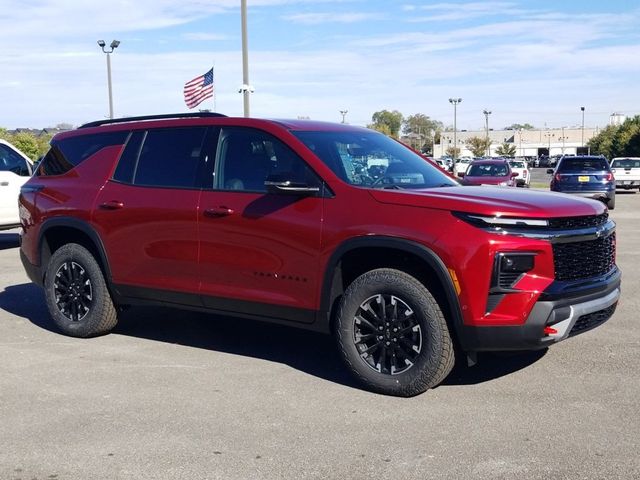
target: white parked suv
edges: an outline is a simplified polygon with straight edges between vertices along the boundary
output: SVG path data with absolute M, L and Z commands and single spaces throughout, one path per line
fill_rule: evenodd
M 21 186 L 28 180 L 32 173 L 33 169 L 33 165 L 31 161 L 28 157 L 7 141 L 0 139 L 0 230 L 14 228 L 20 225 L 18 205 L 18 200 Z
M 629 189 L 636 188 L 640 189 L 640 157 L 617 157 L 612 159 L 611 164 L 611 169 L 614 176 L 617 189 Z
M 530 183 L 530 172 L 525 161 L 519 160 L 509 160 L 509 164 L 513 172 L 517 172 L 518 176 L 515 179 L 517 183 L 517 186 L 524 187 L 529 187 Z

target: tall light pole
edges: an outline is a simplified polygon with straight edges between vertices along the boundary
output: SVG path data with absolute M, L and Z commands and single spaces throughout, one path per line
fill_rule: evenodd
M 449 102 L 454 105 L 454 136 L 453 159 L 453 171 L 455 175 L 456 160 L 457 158 L 457 105 L 463 100 L 460 98 L 449 98 Z
M 249 105 L 250 94 L 253 90 L 249 83 L 248 58 L 247 26 L 247 11 L 246 0 L 241 0 L 241 25 L 242 47 L 243 78 L 243 84 L 239 91 L 243 94 L 244 117 L 250 117 L 250 103 Z
M 487 157 L 490 157 L 490 151 L 489 130 L 489 116 L 492 112 L 486 109 L 482 111 L 485 116 L 485 127 L 486 131 Z
M 581 144 L 582 150 L 584 147 L 584 124 L 585 112 L 585 108 L 586 107 L 582 106 L 580 108 L 582 115 L 581 134 Z
M 561 127 L 562 137 L 561 135 L 562 144 L 562 148 L 561 152 L 563 156 L 564 155 L 565 147 L 565 141 L 567 137 L 566 138 L 564 134 L 565 126 Z
M 108 51 L 106 48 L 106 44 L 104 40 L 98 40 L 97 43 L 101 48 L 104 53 L 106 54 L 107 64 L 108 90 L 109 102 L 109 118 L 113 119 L 114 116 L 113 111 L 112 81 L 111 76 L 111 66 L 110 55 L 119 45 L 121 41 L 113 40 L 110 45 Z
M 519 128 L 519 137 L 520 155 L 521 157 L 525 157 L 524 156 L 522 148 L 522 138 L 523 128 Z
M 342 122 L 340 123 L 346 123 L 345 120 L 345 118 L 348 112 L 348 110 L 341 110 L 339 111 L 342 116 Z

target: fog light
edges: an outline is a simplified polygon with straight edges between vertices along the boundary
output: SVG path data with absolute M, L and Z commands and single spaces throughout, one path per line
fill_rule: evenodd
M 533 269 L 534 263 L 534 256 L 531 254 L 522 255 L 514 254 L 501 254 L 500 267 L 500 272 L 511 273 L 524 273 Z

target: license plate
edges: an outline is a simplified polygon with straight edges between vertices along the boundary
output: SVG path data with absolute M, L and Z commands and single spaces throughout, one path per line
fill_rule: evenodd
M 590 181 L 590 177 L 588 176 L 579 176 L 578 179 L 579 182 L 588 182 Z
M 633 182 L 630 181 L 624 181 L 624 185 L 629 185 Z

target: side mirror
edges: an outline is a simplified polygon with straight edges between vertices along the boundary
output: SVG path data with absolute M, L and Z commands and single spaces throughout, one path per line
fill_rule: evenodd
M 458 177 L 463 178 L 465 176 L 465 172 L 459 172 L 457 175 Z
M 546 173 L 548 174 L 552 174 L 554 173 L 554 169 L 548 168 L 550 169 L 547 169 Z

